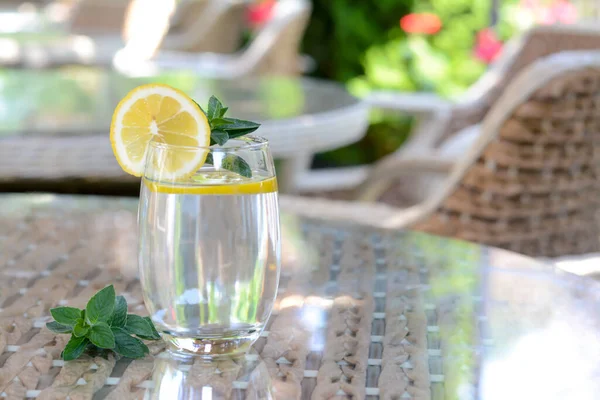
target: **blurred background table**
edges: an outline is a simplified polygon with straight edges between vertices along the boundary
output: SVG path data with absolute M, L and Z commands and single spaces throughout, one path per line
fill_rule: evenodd
M 359 140 L 367 128 L 368 107 L 347 93 L 343 87 L 334 83 L 306 78 L 248 78 L 224 81 L 199 78 L 193 73 L 182 71 L 137 78 L 87 67 L 75 67 L 63 69 L 38 71 L 24 70 L 0 70 L 0 144 L 0 191 L 34 189 L 102 193 L 137 193 L 137 181 L 122 172 L 114 159 L 109 141 L 109 128 L 113 110 L 120 99 L 130 90 L 143 83 L 158 82 L 166 83 L 183 90 L 203 104 L 213 93 L 230 107 L 230 114 L 235 117 L 257 121 L 263 123 L 257 134 L 269 139 L 274 156 L 281 161 L 279 173 L 281 187 L 286 193 L 294 190 L 296 179 L 308 170 L 313 155 L 318 152 L 334 149 Z
M 597 282 L 576 277 L 529 258 L 498 249 L 408 231 L 394 232 L 300 218 L 285 211 L 282 216 L 283 266 L 275 311 L 264 333 L 246 358 L 209 363 L 196 359 L 193 363 L 170 360 L 160 344 L 151 344 L 151 356 L 137 361 L 96 358 L 64 363 L 59 356 L 67 338 L 51 333 L 44 327 L 50 308 L 59 305 L 82 306 L 92 293 L 112 282 L 127 298 L 131 312 L 144 313 L 136 265 L 135 211 L 138 203 L 130 199 L 44 195 L 2 195 L 0 213 L 0 391 L 7 399 L 44 398 L 118 399 L 141 398 L 147 390 L 150 398 L 235 398 L 326 399 L 338 394 L 339 398 L 396 399 L 593 399 L 600 390 L 597 361 L 600 357 L 599 322 L 600 293 Z

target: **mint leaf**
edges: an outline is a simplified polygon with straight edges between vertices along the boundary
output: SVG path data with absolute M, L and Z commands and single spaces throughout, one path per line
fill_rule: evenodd
M 210 121 L 210 127 L 211 133 L 215 130 L 223 130 L 218 128 L 221 126 L 229 123 L 222 118 L 216 118 Z
M 86 308 L 86 319 L 91 326 L 99 322 L 105 322 L 109 320 L 113 312 L 115 304 L 115 291 L 113 285 L 109 285 L 98 292 L 88 301 Z
M 140 340 L 136 338 L 130 336 L 127 332 L 120 328 L 113 328 L 112 331 L 114 335 L 115 343 L 114 351 L 123 356 L 136 359 L 137 358 L 142 358 L 149 353 L 148 347 Z
M 137 315 L 129 314 L 127 317 L 127 324 L 124 329 L 130 334 L 134 334 L 141 337 L 149 337 L 153 335 L 153 330 L 150 323 L 145 319 Z
M 221 165 L 215 165 L 214 160 L 212 153 L 209 153 L 205 161 L 205 164 L 212 164 L 215 168 L 228 170 L 239 174 L 245 177 L 250 178 L 252 177 L 252 171 L 250 167 L 245 160 L 238 156 L 233 154 L 229 154 L 224 157 L 221 161 Z
M 96 346 L 100 348 L 111 349 L 115 348 L 115 339 L 113 333 L 110 328 L 106 323 L 101 322 L 96 325 L 92 326 L 88 335 L 89 340 Z
M 69 341 L 66 345 L 64 351 L 63 349 L 62 356 L 63 360 L 68 361 L 76 359 L 81 355 L 89 343 L 88 339 L 84 337 L 80 337 L 72 336 Z
M 111 326 L 121 327 L 125 326 L 127 317 L 127 313 L 128 309 L 126 299 L 122 296 L 117 296 L 115 300 L 115 304 L 113 313 L 108 323 Z
M 243 120 L 231 118 L 223 118 L 228 123 L 219 126 L 219 129 L 226 131 L 229 135 L 230 138 L 234 138 L 242 136 L 253 132 L 257 130 L 260 126 L 260 124 L 254 122 Z
M 205 160 L 205 164 L 209 164 L 214 165 L 214 161 L 212 153 L 209 152 Z
M 77 308 L 71 307 L 60 307 L 56 308 L 51 308 L 50 312 L 52 316 L 57 322 L 61 324 L 70 326 L 74 326 L 80 317 L 81 310 Z
M 50 330 L 55 333 L 71 333 L 73 328 L 69 326 L 61 324 L 55 321 L 50 322 L 46 323 L 46 327 Z
M 83 319 L 79 319 L 76 324 L 73 328 L 73 333 L 76 337 L 80 337 L 84 336 L 88 333 L 89 329 L 89 327 L 85 322 Z
M 221 168 L 231 171 L 248 178 L 252 178 L 252 171 L 250 167 L 246 161 L 240 157 L 234 154 L 227 154 L 222 160 L 221 164 Z
M 220 145 L 221 146 L 225 144 L 229 138 L 229 137 L 228 133 L 222 130 L 218 129 L 215 129 L 211 131 L 211 145 L 213 144 L 212 141 L 213 142 Z
M 209 122 L 214 119 L 216 118 L 220 118 L 222 115 L 223 104 L 214 96 L 211 96 L 209 100 L 208 107 L 207 117 L 209 121 Z
M 144 319 L 148 322 L 151 327 L 152 331 L 152 334 L 149 338 L 143 337 L 143 339 L 152 340 L 156 340 L 160 339 L 160 335 L 156 329 L 154 324 L 150 317 L 144 317 Z
M 225 120 L 227 119 L 219 118 L 215 118 L 210 121 L 210 125 L 211 129 L 213 129 L 217 128 L 222 125 L 226 125 L 229 123 Z
M 56 320 L 46 324 L 48 329 L 56 333 L 73 333 L 61 355 L 66 361 L 78 358 L 87 349 L 93 354 L 104 354 L 108 351 L 113 351 L 126 357 L 135 358 L 140 358 L 149 353 L 149 348 L 139 339 L 129 335 L 134 334 L 143 339 L 154 340 L 161 338 L 149 317 L 142 317 L 132 314 L 127 314 L 127 302 L 123 296 L 115 296 L 114 286 L 110 285 L 97 292 L 89 301 L 84 311 L 71 307 L 59 307 L 50 310 Z M 107 322 L 113 324 L 112 328 Z
M 150 317 L 146 317 L 142 318 L 136 315 L 133 315 L 135 322 L 125 328 L 126 331 L 132 334 L 136 335 L 142 339 L 147 340 L 156 340 L 161 338 L 153 323 Z M 128 317 L 128 322 L 130 321 Z
M 224 116 L 228 110 L 215 96 L 211 96 L 208 103 L 208 111 L 206 112 L 196 103 L 201 110 L 205 113 L 209 123 L 211 131 L 211 138 L 210 145 L 218 144 L 222 146 L 230 139 L 242 136 L 248 134 L 257 130 L 260 124 L 254 122 L 232 118 L 225 118 Z

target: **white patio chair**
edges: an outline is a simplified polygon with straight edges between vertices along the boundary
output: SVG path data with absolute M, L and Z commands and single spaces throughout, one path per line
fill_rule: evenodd
M 73 34 L 91 36 L 95 36 L 99 35 L 103 36 L 107 35 L 117 37 L 121 31 L 124 24 L 130 0 L 77 0 L 72 4 L 67 21 L 67 31 Z
M 98 13 L 100 20 L 118 20 L 119 24 L 112 24 L 112 31 L 97 21 L 90 24 L 91 28 L 84 32 L 74 26 L 87 26 L 84 22 L 94 18 L 93 7 L 103 7 L 99 0 L 83 0 L 73 7 L 71 22 L 74 30 L 94 35 L 73 35 L 59 36 L 50 40 L 35 41 L 20 43 L 8 37 L 0 38 L 0 48 L 6 49 L 0 55 L 0 65 L 33 68 L 46 68 L 72 64 L 111 66 L 115 60 L 122 69 L 134 69 L 130 64 L 134 66 L 151 59 L 163 44 L 181 43 L 185 48 L 220 48 L 224 50 L 232 48 L 234 31 L 239 33 L 239 23 L 227 29 L 234 16 L 239 16 L 242 4 L 235 0 L 206 0 L 206 7 L 193 7 L 186 17 L 191 21 L 198 21 L 202 23 L 200 27 L 195 23 L 182 26 L 174 32 L 170 32 L 169 21 L 175 9 L 175 0 L 162 0 L 158 2 L 151 0 L 107 0 L 113 5 Z M 147 5 L 155 5 L 150 10 Z
M 179 52 L 163 51 L 150 61 L 152 65 L 159 69 L 191 69 L 206 77 L 219 78 L 234 78 L 266 72 L 273 74 L 292 74 L 300 72 L 300 59 L 298 49 L 310 15 L 311 5 L 308 0 L 280 0 L 275 5 L 272 18 L 259 32 L 247 48 L 237 53 L 228 55 L 222 54 L 201 54 L 197 55 Z
M 232 53 L 237 50 L 241 42 L 244 25 L 244 14 L 248 4 L 243 0 L 218 1 L 198 0 L 186 0 L 179 3 L 171 20 L 170 29 L 160 46 L 161 50 L 176 51 L 182 51 L 194 53 L 208 52 L 217 53 Z

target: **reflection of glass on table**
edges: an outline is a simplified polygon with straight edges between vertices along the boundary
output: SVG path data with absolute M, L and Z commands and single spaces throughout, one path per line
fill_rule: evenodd
M 254 350 L 245 355 L 209 360 L 201 358 L 178 358 L 167 352 L 159 354 L 156 359 L 152 376 L 148 384 L 144 398 L 155 400 L 184 399 L 221 400 L 236 398 L 263 400 L 282 398 L 276 395 L 266 365 Z

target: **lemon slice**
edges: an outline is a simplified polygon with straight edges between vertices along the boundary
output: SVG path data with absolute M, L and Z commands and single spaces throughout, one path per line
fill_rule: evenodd
M 114 112 L 110 130 L 110 138 L 113 151 L 118 163 L 125 172 L 135 176 L 142 176 L 145 167 L 146 155 L 150 141 L 154 141 L 175 146 L 205 147 L 205 149 L 178 148 L 174 147 L 168 148 L 168 161 L 159 165 L 161 179 L 172 180 L 189 177 L 201 167 L 205 161 L 210 143 L 210 127 L 206 117 L 198 105 L 184 93 L 167 85 L 157 84 L 148 84 L 137 87 L 126 95 L 117 106 Z

